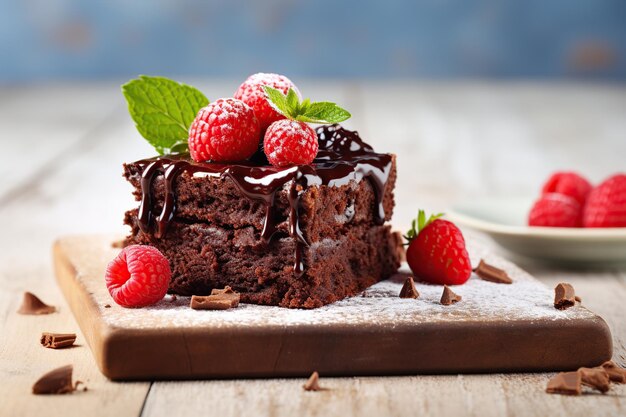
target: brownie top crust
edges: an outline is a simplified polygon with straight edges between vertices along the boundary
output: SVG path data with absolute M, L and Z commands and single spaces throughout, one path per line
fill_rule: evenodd
M 297 242 L 295 268 L 296 272 L 302 272 L 299 247 L 305 246 L 315 239 L 314 235 L 305 236 L 304 230 L 320 208 L 315 206 L 313 200 L 319 199 L 320 189 L 341 189 L 343 200 L 359 201 L 359 195 L 365 196 L 359 204 L 370 206 L 361 215 L 362 221 L 380 225 L 390 218 L 393 207 L 393 187 L 395 180 L 395 155 L 377 153 L 359 137 L 357 132 L 347 130 L 338 125 L 326 125 L 318 128 L 319 152 L 311 165 L 279 167 L 269 165 L 261 150 L 248 161 L 229 164 L 192 161 L 188 154 L 175 154 L 146 159 L 125 165 L 125 176 L 136 188 L 136 196 L 140 203 L 137 215 L 137 225 L 143 232 L 159 239 L 166 235 L 168 224 L 176 217 L 181 217 L 176 211 L 180 209 L 184 215 L 202 217 L 204 206 L 212 219 L 200 219 L 205 221 L 219 218 L 218 205 L 212 207 L 212 201 L 194 201 L 193 210 L 189 210 L 184 200 L 181 181 L 194 183 L 194 187 L 202 187 L 209 182 L 216 183 L 218 188 L 229 195 L 229 204 L 224 207 L 248 204 L 251 213 L 258 212 L 262 218 L 260 226 L 260 239 L 268 243 L 275 234 L 289 234 Z M 342 216 L 349 222 L 355 215 L 354 207 L 344 201 Z M 283 216 L 287 222 L 280 221 Z M 196 194 L 195 199 L 202 198 Z

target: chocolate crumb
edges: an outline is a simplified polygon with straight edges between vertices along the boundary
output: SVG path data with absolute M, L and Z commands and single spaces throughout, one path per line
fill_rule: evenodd
M 202 309 L 207 310 L 223 310 L 238 307 L 240 299 L 240 294 L 234 291 L 228 285 L 223 289 L 214 289 L 211 291 L 211 295 L 205 296 L 199 296 L 193 295 L 190 304 L 190 308 L 198 310 Z
M 486 281 L 503 284 L 512 284 L 512 280 L 509 276 L 507 272 L 503 270 L 492 265 L 488 264 L 482 259 L 481 259 L 478 266 L 473 270 L 480 278 Z
M 50 314 L 56 311 L 56 307 L 52 306 L 46 304 L 33 294 L 29 292 L 24 292 L 23 299 L 21 307 L 16 311 L 20 314 L 29 315 L 33 315 Z
M 311 375 L 307 381 L 303 386 L 303 389 L 307 391 L 318 391 L 322 390 L 322 388 L 319 384 L 319 375 L 317 371 L 314 371 Z
M 401 298 L 411 298 L 416 299 L 419 297 L 419 293 L 416 288 L 415 285 L 413 277 L 408 277 L 405 281 L 403 286 L 399 294 L 400 299 Z
M 581 374 L 578 372 L 561 372 L 549 380 L 546 390 L 547 393 L 552 393 L 566 395 L 581 395 Z
M 104 308 L 111 308 L 111 305 L 110 304 L 106 304 L 105 303 Z
M 607 373 L 611 382 L 620 383 L 626 383 L 626 369 L 620 367 L 612 361 L 607 361 L 600 366 L 607 372 Z
M 571 284 L 567 283 L 559 283 L 555 288 L 555 293 L 554 306 L 556 309 L 563 310 L 571 307 L 575 305 L 575 293 L 574 289 Z
M 609 390 L 610 386 L 610 381 L 609 376 L 607 372 L 604 368 L 600 367 L 594 368 L 590 368 L 580 367 L 577 372 L 580 374 L 582 384 L 588 386 L 601 392 L 605 393 Z
M 444 285 L 444 287 L 440 302 L 443 305 L 450 305 L 458 302 L 462 300 L 462 297 L 453 292 L 447 285 Z
M 48 372 L 38 379 L 33 386 L 32 389 L 33 394 L 64 394 L 74 392 L 79 382 L 78 380 L 75 386 L 72 383 L 72 379 L 73 365 L 67 365 Z
M 75 333 L 69 334 L 43 332 L 39 342 L 45 347 L 53 349 L 59 349 L 71 346 L 73 345 L 77 337 Z

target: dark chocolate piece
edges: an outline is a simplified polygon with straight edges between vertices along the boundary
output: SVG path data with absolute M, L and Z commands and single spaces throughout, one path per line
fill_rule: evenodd
M 190 306 L 192 309 L 201 310 L 199 309 L 208 310 L 223 310 L 238 307 L 240 299 L 240 294 L 232 290 L 231 287 L 228 286 L 223 289 L 214 289 L 211 291 L 211 295 L 205 296 L 192 296 Z
M 601 367 L 592 368 L 580 367 L 577 372 L 580 374 L 582 384 L 588 386 L 597 390 L 603 393 L 605 393 L 609 390 L 610 386 L 610 380 L 609 375 L 605 369 Z
M 21 307 L 16 311 L 20 314 L 29 315 L 33 315 L 50 314 L 56 312 L 56 307 L 52 306 L 46 304 L 33 294 L 29 292 L 25 292 L 23 297 L 23 301 Z
M 462 297 L 453 292 L 447 285 L 444 285 L 444 287 L 442 295 L 440 302 L 443 305 L 450 305 L 458 302 L 462 300 Z
M 68 347 L 73 345 L 77 337 L 75 333 L 69 334 L 43 332 L 39 342 L 45 347 L 53 349 L 60 349 Z
M 473 271 L 482 279 L 491 282 L 505 284 L 511 284 L 513 281 L 505 271 L 492 265 L 488 264 L 482 259 L 481 259 L 478 266 Z
M 581 374 L 578 372 L 561 372 L 549 380 L 546 391 L 548 393 L 552 393 L 566 395 L 581 395 Z
M 620 383 L 626 383 L 626 369 L 620 367 L 612 361 L 607 361 L 602 364 L 602 367 L 607 373 L 611 382 Z
M 111 308 L 111 305 L 110 304 L 106 304 L 105 303 L 104 308 Z
M 575 305 L 575 292 L 573 287 L 568 283 L 559 283 L 555 288 L 555 292 L 554 307 L 560 310 L 563 310 L 571 307 Z
M 419 297 L 419 293 L 416 288 L 415 285 L 413 277 L 408 277 L 405 281 L 403 286 L 399 294 L 400 299 L 401 298 L 411 298 L 416 299 Z
M 77 381 L 75 385 L 72 382 L 73 365 L 67 365 L 48 372 L 38 379 L 33 386 L 32 389 L 33 394 L 66 394 L 75 391 L 78 385 L 83 383 L 81 381 Z
M 319 391 L 323 389 L 319 384 L 319 375 L 317 371 L 316 371 L 311 374 L 311 375 L 305 384 L 303 385 L 303 389 L 307 391 Z

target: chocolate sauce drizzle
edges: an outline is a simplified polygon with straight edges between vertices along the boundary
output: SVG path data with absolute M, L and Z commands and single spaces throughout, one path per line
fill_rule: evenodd
M 371 147 L 362 141 L 357 132 L 347 130 L 338 125 L 327 125 L 317 128 L 320 149 L 312 165 L 285 167 L 275 167 L 263 162 L 264 155 L 256 155 L 249 161 L 234 164 L 200 163 L 192 161 L 188 154 L 169 155 L 140 161 L 136 163 L 143 166 L 141 181 L 141 200 L 138 216 L 138 225 L 143 232 L 160 239 L 165 236 L 169 222 L 173 219 L 176 209 L 176 199 L 175 180 L 183 172 L 196 176 L 212 176 L 231 179 L 248 199 L 263 203 L 267 209 L 261 235 L 262 242 L 269 243 L 277 230 L 274 215 L 276 193 L 289 183 L 288 199 L 290 204 L 289 233 L 296 243 L 294 271 L 298 276 L 303 274 L 305 267 L 302 259 L 303 247 L 309 246 L 300 229 L 300 197 L 308 187 L 317 185 L 338 186 L 346 185 L 352 180 L 366 179 L 370 182 L 375 192 L 376 202 L 375 220 L 378 225 L 384 223 L 385 217 L 383 202 L 385 188 L 392 165 L 391 155 L 375 153 Z M 163 175 L 165 186 L 165 198 L 160 214 L 154 213 L 153 182 L 158 175 Z

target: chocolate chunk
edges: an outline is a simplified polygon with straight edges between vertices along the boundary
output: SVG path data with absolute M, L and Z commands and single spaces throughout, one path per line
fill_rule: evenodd
M 503 270 L 492 265 L 488 264 L 481 259 L 478 266 L 473 271 L 482 279 L 491 282 L 505 284 L 512 284 L 512 280 L 509 276 L 506 271 Z
M 43 332 L 40 341 L 42 346 L 53 349 L 59 349 L 71 346 L 73 345 L 76 339 L 76 334 L 67 334 L 55 333 Z
M 111 305 L 110 304 L 106 304 L 105 303 L 104 308 L 111 308 Z
M 36 381 L 32 388 L 33 394 L 63 394 L 70 393 L 76 390 L 77 386 L 81 384 L 85 385 L 81 381 L 77 381 L 75 385 L 72 384 L 72 379 L 73 365 L 67 365 L 53 370 L 45 374 Z
M 322 390 L 322 388 L 319 384 L 319 375 L 317 371 L 316 371 L 311 374 L 311 375 L 307 381 L 303 386 L 303 389 L 307 391 L 317 391 Z
M 399 295 L 400 298 L 411 298 L 416 299 L 419 297 L 419 293 L 416 289 L 413 277 L 408 277 L 405 281 Z
M 570 284 L 566 283 L 559 283 L 555 288 L 555 294 L 554 305 L 556 309 L 562 310 L 566 309 L 575 305 L 575 293 L 574 289 Z
M 234 291 L 228 285 L 223 289 L 213 289 L 210 296 L 199 296 L 193 295 L 191 299 L 190 306 L 192 309 L 219 310 L 223 310 L 233 308 L 238 306 L 240 299 L 240 294 Z
M 553 393 L 567 395 L 581 395 L 581 376 L 579 372 L 561 372 L 549 380 L 546 391 L 548 393 Z
M 38 297 L 33 294 L 29 292 L 25 292 L 23 297 L 23 301 L 21 307 L 16 311 L 20 314 L 29 315 L 35 315 L 48 314 L 52 313 L 56 311 L 56 307 L 48 305 L 41 301 Z
M 447 285 L 444 285 L 444 287 L 442 295 L 440 302 L 443 305 L 450 305 L 459 301 L 461 301 L 462 297 L 453 292 Z
M 609 376 L 607 372 L 604 368 L 600 367 L 594 368 L 590 368 L 580 367 L 577 372 L 580 374 L 582 384 L 593 388 L 603 393 L 605 393 L 609 390 L 610 386 L 610 381 Z
M 612 361 L 607 361 L 602 364 L 602 368 L 606 371 L 609 377 L 610 381 L 617 383 L 626 383 L 626 369 L 622 368 L 617 365 Z

